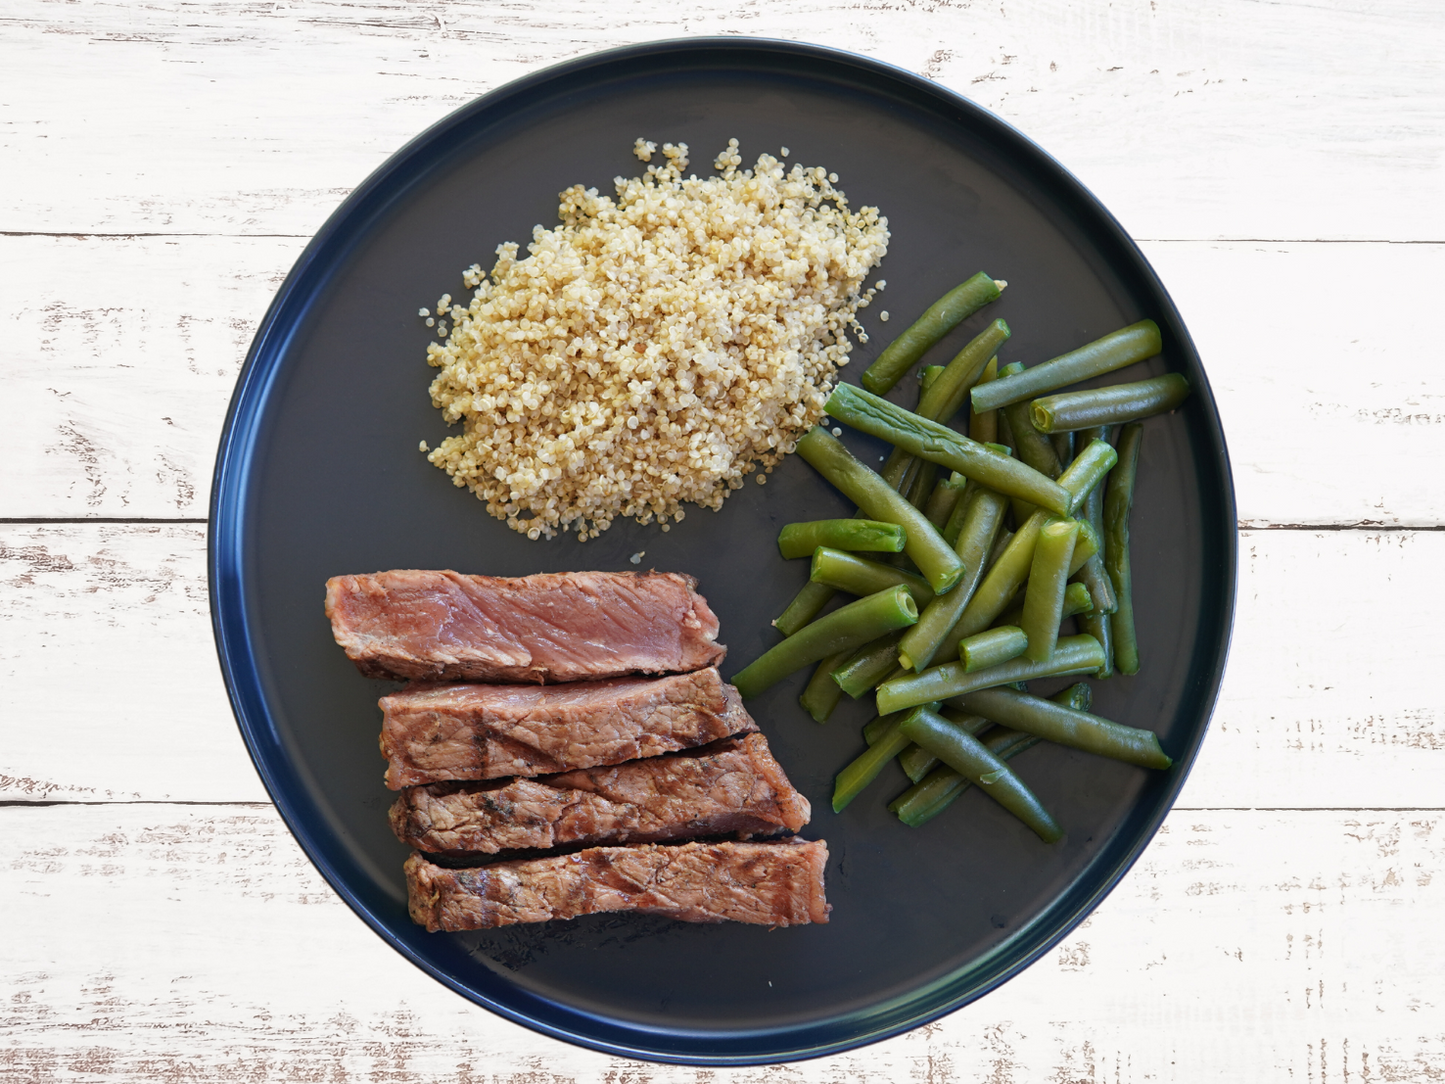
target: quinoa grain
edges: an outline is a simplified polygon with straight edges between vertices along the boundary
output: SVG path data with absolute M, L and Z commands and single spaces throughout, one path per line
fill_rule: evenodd
M 861 283 L 887 252 L 888 224 L 872 206 L 853 211 L 824 168 L 785 167 L 767 153 L 746 171 L 735 139 L 713 162 L 721 177 L 685 177 L 687 144 L 662 144 L 663 164 L 649 165 L 642 177 L 616 180 L 616 200 L 576 185 L 562 193 L 557 228 L 536 227 L 523 259 L 515 242 L 501 245 L 490 275 L 475 264 L 461 276 L 473 295 L 465 308 L 444 294 L 434 311 L 452 322 L 428 348 L 428 361 L 440 370 L 431 387 L 432 403 L 463 432 L 445 439 L 427 458 L 484 501 L 490 513 L 533 539 L 572 529 L 580 540 L 595 538 L 620 515 L 645 523 L 683 518 L 684 500 L 714 509 L 759 465 L 769 470 L 820 417 L 838 367 L 849 360 L 849 330 L 866 342 L 856 314 L 874 296 Z M 639 138 L 633 153 L 650 161 L 658 145 Z

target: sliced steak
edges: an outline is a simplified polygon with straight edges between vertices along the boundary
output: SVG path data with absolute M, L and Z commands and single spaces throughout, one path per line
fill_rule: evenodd
M 728 842 L 593 848 L 561 856 L 499 862 L 478 868 L 446 869 L 415 853 L 405 863 L 411 917 L 432 932 L 483 929 L 521 923 L 573 918 L 586 914 L 633 910 L 693 922 L 735 921 L 770 926 L 827 923 L 829 907 L 823 894 L 827 849 L 824 841 L 791 840 L 773 843 Z
M 733 686 L 725 684 L 714 667 L 660 678 L 628 678 L 554 685 L 415 684 L 379 701 L 384 714 L 380 749 L 389 762 L 385 783 L 393 789 L 442 781 L 492 779 L 507 776 L 535 776 L 622 762 L 698 746 L 727 736 L 757 730 Z
M 334 577 L 327 582 L 326 610 L 336 639 L 364 675 L 383 678 L 520 682 L 567 682 L 629 675 L 691 671 L 720 662 L 727 650 L 715 642 L 719 623 L 690 577 L 671 573 L 576 572 L 511 578 L 465 575 L 450 571 L 399 570 L 366 575 Z
M 514 779 L 503 782 L 451 782 L 409 788 L 393 805 L 389 819 L 398 839 L 418 850 L 455 855 L 492 854 L 505 850 L 544 849 L 556 846 L 660 842 L 700 836 L 760 836 L 801 829 L 810 819 L 810 804 L 792 786 L 759 732 L 710 744 L 701 749 L 534 779 Z

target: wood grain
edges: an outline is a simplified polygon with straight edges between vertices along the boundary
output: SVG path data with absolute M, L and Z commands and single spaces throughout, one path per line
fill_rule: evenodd
M 542 1038 L 471 1005 L 422 974 L 365 929 L 305 861 L 275 814 L 265 807 L 61 807 L 0 809 L 0 878 L 10 934 L 0 948 L 8 996 L 0 1006 L 0 1081 L 30 1084 L 93 1080 L 468 1081 L 477 1084 L 863 1082 L 953 1081 L 1182 1082 L 1257 1080 L 1426 1082 L 1445 1072 L 1445 1046 L 1430 1020 L 1441 1008 L 1437 967 L 1445 935 L 1435 918 L 1445 903 L 1445 824 L 1437 814 L 1176 811 L 1132 872 L 1089 920 L 1027 972 L 979 1002 L 916 1032 L 861 1051 L 788 1067 L 717 1071 L 628 1063 Z
M 204 528 L 187 525 L 48 524 L 0 526 L 0 668 L 10 709 L 0 717 L 0 799 L 26 801 L 253 801 L 265 798 L 233 723 L 215 661 L 206 602 Z M 1445 532 L 1283 531 L 1244 531 L 1241 540 L 1239 603 L 1230 663 L 1211 731 L 1179 804 L 1185 808 L 1445 807 L 1445 726 L 1434 663 L 1439 598 L 1445 595 Z M 147 691 L 158 659 L 167 667 L 169 696 L 159 700 Z M 57 742 L 54 725 L 36 725 L 41 720 L 62 719 L 66 740 Z
M 208 503 L 210 474 L 228 397 L 252 335 L 272 295 L 302 247 L 301 240 L 266 238 L 110 238 L 0 237 L 0 294 L 12 302 L 0 316 L 0 378 L 7 390 L 6 424 L 0 426 L 0 457 L 13 471 L 0 493 L 0 518 L 63 517 L 203 518 Z M 1445 473 L 1407 468 L 1445 457 L 1445 398 L 1437 388 L 1432 304 L 1445 277 L 1445 245 L 1336 244 L 1278 245 L 1149 242 L 1143 247 L 1179 306 L 1201 352 L 1223 419 L 1233 461 L 1241 523 L 1246 526 L 1337 524 L 1436 525 L 1443 521 Z M 80 289 L 75 268 L 89 268 L 91 279 Z
M 1096 191 L 1136 235 L 1158 238 L 1445 240 L 1445 88 L 1434 65 L 1445 48 L 1445 30 L 1431 0 L 1324 4 L 1238 0 L 1121 0 L 1109 6 L 945 0 L 905 3 L 814 0 L 794 5 L 710 0 L 681 6 L 652 0 L 527 0 L 521 3 L 306 0 L 56 4 L 42 0 L 11 0 L 3 15 L 0 66 L 25 93 L 7 104 L 7 196 L 0 229 L 39 232 L 313 234 L 340 197 L 411 136 L 478 94 L 551 63 L 607 47 L 670 37 L 724 33 L 807 40 L 863 53 L 937 80 L 993 109 L 1046 147 Z

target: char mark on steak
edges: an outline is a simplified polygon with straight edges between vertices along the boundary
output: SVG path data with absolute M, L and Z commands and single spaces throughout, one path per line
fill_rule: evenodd
M 337 576 L 327 582 L 326 611 L 336 640 L 365 676 L 382 678 L 547 683 L 603 679 L 627 675 L 688 672 L 720 662 L 727 650 L 715 642 L 719 624 L 691 577 L 672 573 L 574 572 L 510 578 L 464 575 L 451 571 L 396 570 L 368 575 Z
M 448 782 L 408 788 L 392 806 L 389 819 L 398 839 L 418 850 L 460 857 L 490 855 L 505 851 L 584 845 L 662 842 L 688 838 L 733 836 L 744 839 L 800 830 L 810 819 L 809 803 L 790 783 L 759 732 L 720 740 L 700 749 L 532 779 L 520 778 L 497 782 Z
M 725 684 L 714 667 L 660 678 L 628 678 L 554 685 L 416 684 L 379 700 L 384 716 L 380 747 L 389 764 L 385 780 L 391 789 L 454 780 L 481 780 L 512 776 L 530 777 L 622 762 L 698 746 L 728 736 L 757 730 L 733 686 Z
M 824 886 L 826 842 L 793 840 L 769 843 L 728 842 L 593 848 L 566 855 L 504 862 L 468 869 L 444 869 L 415 852 L 405 864 L 411 917 L 432 932 L 474 930 L 606 912 L 637 911 L 692 922 L 736 921 L 773 927 L 828 922 Z

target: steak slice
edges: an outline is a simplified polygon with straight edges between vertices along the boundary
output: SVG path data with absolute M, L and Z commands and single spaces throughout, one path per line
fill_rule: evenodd
M 515 779 L 502 782 L 449 782 L 409 788 L 392 806 L 389 820 L 398 839 L 418 850 L 460 856 L 559 846 L 659 842 L 699 836 L 737 835 L 742 838 L 799 830 L 810 820 L 810 803 L 794 789 L 759 732 L 717 741 L 701 749 L 534 779 Z
M 389 762 L 385 783 L 393 789 L 442 781 L 492 779 L 507 776 L 534 776 L 623 762 L 705 744 L 720 738 L 757 729 L 734 687 L 724 683 L 715 667 L 661 678 L 628 678 L 554 685 L 415 684 L 378 702 L 384 713 L 380 749 Z
M 575 572 L 510 578 L 464 575 L 451 571 L 398 570 L 366 575 L 332 577 L 327 584 L 326 609 L 336 640 L 365 676 L 383 678 L 520 682 L 568 682 L 643 673 L 687 672 L 720 662 L 727 650 L 715 642 L 719 623 L 689 576 L 670 573 Z
M 477 868 L 447 869 L 414 852 L 405 863 L 410 915 L 431 932 L 469 930 L 576 917 L 585 914 L 633 910 L 693 922 L 735 921 L 770 926 L 827 923 L 829 907 L 823 894 L 827 851 L 826 842 L 791 840 L 772 843 L 727 842 L 592 848 L 567 855 L 499 862 Z

